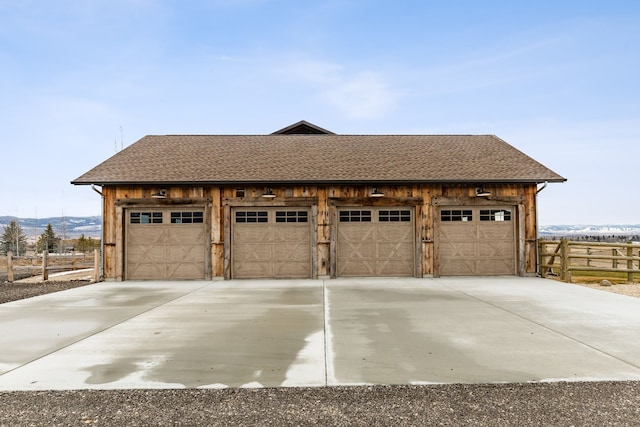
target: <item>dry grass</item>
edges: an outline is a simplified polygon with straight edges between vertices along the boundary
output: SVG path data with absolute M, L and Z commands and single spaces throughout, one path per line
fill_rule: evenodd
M 626 274 L 620 273 L 621 274 L 609 273 L 605 274 L 597 272 L 589 271 L 587 272 L 580 272 L 583 274 L 576 274 L 572 275 L 571 283 L 573 284 L 613 293 L 615 293 L 640 298 L 640 284 L 636 275 L 634 283 L 628 283 L 627 281 Z M 549 276 L 549 277 L 560 282 L 559 276 Z M 611 284 L 609 285 L 605 285 L 601 284 L 606 280 Z

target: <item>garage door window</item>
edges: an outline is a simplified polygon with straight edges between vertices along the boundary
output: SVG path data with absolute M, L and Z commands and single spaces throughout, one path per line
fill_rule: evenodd
M 184 212 L 171 212 L 171 224 L 186 224 L 199 223 L 203 223 L 203 212 L 191 212 L 188 211 Z
M 472 210 L 441 210 L 441 221 L 446 222 L 458 222 L 462 221 L 463 222 L 472 221 L 473 217 Z
M 237 223 L 268 223 L 268 211 L 237 211 L 235 218 Z
M 380 210 L 379 213 L 379 222 L 407 222 L 411 221 L 411 214 L 410 210 Z
M 480 221 L 511 221 L 511 210 L 498 210 L 480 210 Z
M 162 212 L 130 212 L 130 224 L 162 224 L 163 220 L 162 219 Z
M 340 222 L 371 222 L 371 210 L 346 210 L 344 211 L 340 211 L 340 215 L 339 218 Z
M 276 211 L 276 217 L 275 219 L 276 223 L 308 223 L 308 211 Z

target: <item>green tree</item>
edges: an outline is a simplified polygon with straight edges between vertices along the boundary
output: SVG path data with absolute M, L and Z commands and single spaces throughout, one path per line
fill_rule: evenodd
M 43 251 L 53 252 L 57 250 L 60 244 L 61 238 L 56 235 L 53 229 L 51 224 L 49 222 L 44 232 L 40 236 L 37 243 L 37 248 L 38 252 Z
M 87 238 L 83 233 L 78 240 L 77 243 L 77 247 L 78 251 L 85 253 L 89 251 L 94 248 L 94 243 L 92 239 L 89 237 Z
M 14 220 L 9 223 L 9 225 L 4 227 L 4 231 L 0 237 L 0 254 L 5 255 L 10 251 L 17 256 L 21 256 L 25 255 L 27 247 L 27 238 L 18 222 Z

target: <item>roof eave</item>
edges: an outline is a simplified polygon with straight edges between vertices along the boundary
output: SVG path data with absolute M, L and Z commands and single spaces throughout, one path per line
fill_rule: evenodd
M 368 180 L 243 180 L 221 181 L 107 181 L 83 181 L 75 180 L 70 183 L 74 185 L 126 186 L 132 185 L 139 186 L 173 186 L 196 185 L 226 186 L 249 185 L 320 185 L 324 184 L 333 185 L 355 185 L 364 184 L 387 185 L 420 184 L 461 184 L 470 183 L 493 184 L 539 184 L 544 182 L 555 183 L 561 183 L 568 180 L 561 177 L 559 178 L 512 179 L 453 179 L 419 180 L 412 179 L 402 180 L 374 179 Z

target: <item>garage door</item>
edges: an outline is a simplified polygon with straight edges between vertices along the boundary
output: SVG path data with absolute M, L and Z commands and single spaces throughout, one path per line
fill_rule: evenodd
M 258 208 L 246 209 L 237 208 L 233 210 L 232 233 L 232 278 L 310 278 L 312 274 L 311 247 L 311 228 L 310 213 L 308 208 Z
M 439 243 L 438 247 L 440 264 L 440 275 L 444 276 L 453 275 L 476 275 L 480 276 L 499 275 L 516 275 L 515 220 L 514 216 L 515 208 L 511 207 L 443 207 L 440 211 L 439 234 Z
M 171 210 L 127 210 L 125 278 L 129 280 L 174 279 L 205 279 L 205 237 L 204 216 L 202 210 L 184 210 L 175 209 Z
M 414 276 L 414 255 L 415 251 L 414 236 L 414 208 L 384 208 L 366 207 L 364 208 L 342 208 L 338 210 L 337 265 L 337 275 L 341 277 L 387 277 Z

